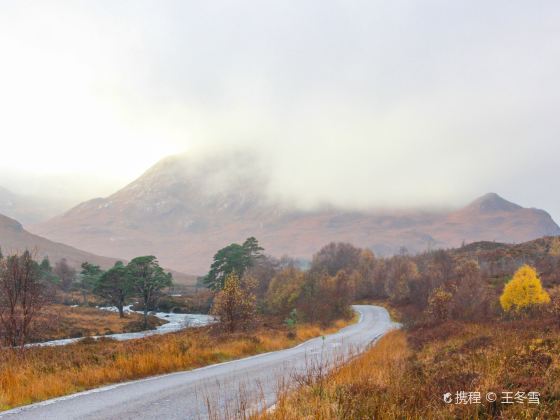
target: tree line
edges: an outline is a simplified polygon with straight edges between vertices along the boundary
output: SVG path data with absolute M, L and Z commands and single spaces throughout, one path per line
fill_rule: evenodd
M 310 266 L 304 270 L 298 262 L 286 257 L 278 259 L 264 255 L 255 238 L 250 238 L 242 244 L 233 244 L 217 252 L 210 271 L 203 281 L 216 292 L 211 312 L 222 320 L 222 325 L 229 331 L 248 327 L 258 315 L 280 317 L 291 325 L 298 320 L 327 323 L 333 319 L 351 315 L 350 303 L 360 301 L 385 301 L 400 307 L 409 321 L 441 322 L 450 319 L 477 321 L 499 317 L 513 317 L 556 310 L 560 321 L 560 293 L 549 295 L 542 287 L 538 271 L 533 267 L 519 263 L 498 278 L 494 277 L 496 266 L 485 259 L 455 250 L 435 250 L 412 256 L 403 247 L 398 254 L 391 257 L 379 258 L 370 250 L 358 248 L 348 243 L 331 243 L 323 247 L 313 256 Z M 547 261 L 547 268 L 550 264 L 550 258 L 543 258 L 538 261 Z
M 172 275 L 161 268 L 156 256 L 143 256 L 132 259 L 127 265 L 119 261 L 111 268 L 106 270 L 84 261 L 78 274 L 64 259 L 56 263 L 54 269 L 46 257 L 38 264 L 29 250 L 20 254 L 16 253 L 5 257 L 0 251 L 0 332 L 3 336 L 4 344 L 11 347 L 24 346 L 34 319 L 44 306 L 54 301 L 56 294 L 61 291 L 79 290 L 83 293 L 86 304 L 88 293 L 94 294 L 117 308 L 120 316 L 124 317 L 124 306 L 133 298 L 140 301 L 143 309 L 144 328 L 147 328 L 148 310 L 156 305 L 164 290 L 172 285 Z
M 263 249 L 255 238 L 250 237 L 242 244 L 232 244 L 216 252 L 209 274 L 204 279 L 204 283 L 215 292 L 211 313 L 217 316 L 222 327 L 229 332 L 250 327 L 258 316 L 270 316 L 282 319 L 290 326 L 302 320 L 327 324 L 334 319 L 342 317 L 350 317 L 352 313 L 350 306 L 353 296 L 351 272 L 344 268 L 353 262 L 326 261 L 323 257 L 328 247 L 317 254 L 308 270 L 302 269 L 296 260 L 286 257 L 278 259 L 263 254 Z
M 481 320 L 503 315 L 513 316 L 541 312 L 544 307 L 560 316 L 560 293 L 554 292 L 550 295 L 542 288 L 538 271 L 545 274 L 548 284 L 557 280 L 555 264 L 560 258 L 560 245 L 537 255 L 537 269 L 520 263 L 497 268 L 497 262 L 507 260 L 492 251 L 491 257 L 454 250 L 436 250 L 412 256 L 404 248 L 395 256 L 380 259 L 371 250 L 358 248 L 348 243 L 329 243 L 316 253 L 307 267 L 290 257 L 276 258 L 267 255 L 253 236 L 240 244 L 231 244 L 216 252 L 209 273 L 201 280 L 213 293 L 210 312 L 220 320 L 219 325 L 229 332 L 250 327 L 260 317 L 272 317 L 284 321 L 290 328 L 301 321 L 328 323 L 337 318 L 352 316 L 351 302 L 384 300 L 401 307 L 403 313 L 413 320 L 444 321 L 450 318 L 461 320 Z M 164 290 L 172 285 L 172 275 L 163 270 L 154 256 L 136 257 L 127 264 L 118 262 L 107 271 L 85 261 L 77 273 L 64 259 L 51 266 L 48 257 L 36 264 L 30 252 L 3 257 L 0 252 L 0 327 L 4 333 L 4 342 L 11 346 L 21 345 L 25 340 L 34 316 L 56 291 L 80 290 L 86 304 L 88 294 L 94 294 L 117 308 L 122 318 L 125 305 L 133 299 L 139 300 L 144 312 L 144 326 L 147 327 L 148 310 L 155 307 Z

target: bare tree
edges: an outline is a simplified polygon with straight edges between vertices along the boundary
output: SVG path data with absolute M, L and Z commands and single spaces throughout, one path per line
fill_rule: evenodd
M 341 270 L 355 270 L 359 264 L 362 250 L 348 243 L 339 242 L 339 243 L 332 242 L 322 248 L 319 252 L 314 255 L 312 263 L 311 270 L 319 272 L 322 271 L 326 272 L 329 276 L 334 276 Z
M 67 260 L 63 258 L 57 262 L 54 269 L 54 274 L 59 277 L 61 284 L 62 289 L 65 291 L 69 291 L 76 277 L 76 270 L 68 265 Z
M 23 347 L 29 335 L 32 323 L 37 314 L 45 304 L 47 297 L 45 286 L 41 283 L 38 264 L 34 261 L 30 252 L 26 250 L 22 255 L 14 254 L 0 260 L 0 324 L 4 337 L 5 345 L 13 347 L 19 346 Z

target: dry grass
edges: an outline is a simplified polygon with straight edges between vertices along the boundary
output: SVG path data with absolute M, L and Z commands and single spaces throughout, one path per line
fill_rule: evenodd
M 556 325 L 545 325 L 537 321 L 517 321 L 482 324 L 452 322 L 410 331 L 395 331 L 386 335 L 371 349 L 348 364 L 340 367 L 325 378 L 317 378 L 313 383 L 300 387 L 297 392 L 281 395 L 275 410 L 261 417 L 268 419 L 453 419 L 491 418 L 508 419 L 558 418 L 560 411 L 560 331 Z M 536 391 L 541 394 L 540 405 L 518 404 L 489 403 L 484 400 L 487 392 L 495 392 L 500 396 L 502 391 L 525 392 Z M 445 392 L 481 391 L 482 403 L 465 405 L 445 404 L 442 397 Z
M 73 307 L 65 305 L 53 304 L 45 308 L 41 315 L 36 321 L 36 325 L 31 336 L 29 341 L 36 342 L 68 338 L 94 336 L 118 333 L 139 331 L 143 329 L 142 316 L 134 313 L 128 314 L 124 318 L 120 318 L 117 313 L 101 310 L 93 307 Z M 151 328 L 166 322 L 155 317 L 149 317 Z
M 187 330 L 177 333 L 123 342 L 108 340 L 98 342 L 88 341 L 62 347 L 28 349 L 21 355 L 11 350 L 0 350 L 0 409 L 7 409 L 112 383 L 141 378 L 153 375 L 185 370 L 265 352 L 277 350 L 293 346 L 312 337 L 332 332 L 354 321 L 338 321 L 335 326 L 325 329 L 312 325 L 298 325 L 295 337 L 289 339 L 287 329 L 282 326 L 267 329 L 261 328 L 251 332 L 223 335 L 209 327 Z

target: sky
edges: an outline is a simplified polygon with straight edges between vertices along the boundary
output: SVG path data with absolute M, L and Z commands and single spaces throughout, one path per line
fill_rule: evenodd
M 352 207 L 387 206 L 460 206 L 491 190 L 524 206 L 545 208 L 560 222 L 560 197 L 557 193 L 560 149 L 560 3 L 555 1 L 478 0 L 462 1 L 339 0 L 225 1 L 0 1 L 0 185 L 21 193 L 50 195 L 76 201 L 109 194 L 128 183 L 161 158 L 176 153 L 206 154 L 229 148 L 245 148 L 257 152 L 269 170 L 271 190 L 305 205 L 325 202 Z

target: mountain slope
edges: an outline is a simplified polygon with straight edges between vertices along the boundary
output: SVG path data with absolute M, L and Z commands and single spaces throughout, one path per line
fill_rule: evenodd
M 269 253 L 279 256 L 284 254 L 307 259 L 323 245 L 331 241 L 349 241 L 358 246 L 369 247 L 379 254 L 392 254 L 405 245 L 411 252 L 422 251 L 430 247 L 451 247 L 478 240 L 495 240 L 505 242 L 521 242 L 547 235 L 560 235 L 560 229 L 548 214 L 541 210 L 523 208 L 494 194 L 484 196 L 462 209 L 453 212 L 417 211 L 381 211 L 357 212 L 329 209 L 303 212 L 271 200 L 265 193 L 267 185 L 266 178 L 254 157 L 242 154 L 230 155 L 225 154 L 197 161 L 183 155 L 162 160 L 135 181 L 109 197 L 91 200 L 77 206 L 65 214 L 33 227 L 36 232 L 49 238 L 82 247 L 92 252 L 108 254 L 126 258 L 148 253 L 158 255 L 163 265 L 179 270 L 196 273 L 206 273 L 214 252 L 226 244 L 241 241 L 250 236 L 256 236 Z
M 30 233 L 24 229 L 22 225 L 15 220 L 0 214 L 0 246 L 4 254 L 8 254 L 14 252 L 20 252 L 26 249 L 36 252 L 36 258 L 41 259 L 47 255 L 52 263 L 63 258 L 67 259 L 70 265 L 75 267 L 79 267 L 81 263 L 87 261 L 101 266 L 105 268 L 111 267 L 118 260 L 92 254 L 61 243 L 57 243 Z
M 20 223 L 15 220 L 0 214 L 0 248 L 4 254 L 9 254 L 13 252 L 21 252 L 26 249 L 36 253 L 35 258 L 40 261 L 44 256 L 48 256 L 52 264 L 64 257 L 72 267 L 79 268 L 82 263 L 86 261 L 100 266 L 105 269 L 112 267 L 118 259 L 96 255 L 62 243 L 52 241 L 26 231 Z M 181 284 L 190 285 L 196 283 L 196 276 L 186 274 L 173 270 L 168 270 L 172 273 L 175 282 Z M 124 263 L 127 260 L 122 259 Z

